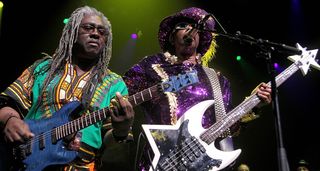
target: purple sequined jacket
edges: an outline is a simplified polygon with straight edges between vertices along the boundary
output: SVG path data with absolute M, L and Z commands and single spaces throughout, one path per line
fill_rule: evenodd
M 213 99 L 213 94 L 209 79 L 207 77 L 201 65 L 197 64 L 193 66 L 187 66 L 183 64 L 172 64 L 167 61 L 163 53 L 160 53 L 155 55 L 146 57 L 127 71 L 123 77 L 128 87 L 130 95 L 134 94 L 161 82 L 165 77 L 181 74 L 183 74 L 191 69 L 197 71 L 199 80 L 200 82 L 183 88 L 176 93 L 169 93 L 167 94 L 163 93 L 149 101 L 143 103 L 142 106 L 145 111 L 147 124 L 174 124 L 175 120 L 180 118 L 189 108 L 202 101 L 206 100 Z M 219 79 L 221 87 L 224 104 L 227 113 L 232 108 L 231 103 L 231 90 L 229 81 L 223 76 L 219 75 Z M 205 128 L 208 127 L 215 122 L 214 107 L 212 105 L 206 112 L 203 117 L 202 123 Z
M 162 82 L 166 78 L 180 74 L 183 74 L 191 70 L 197 70 L 199 82 L 182 88 L 181 90 L 175 93 L 161 93 L 157 96 L 152 98 L 152 99 L 141 104 L 141 105 L 144 110 L 147 124 L 163 124 L 168 125 L 173 124 L 190 108 L 200 102 L 206 100 L 213 99 L 213 91 L 211 87 L 210 82 L 201 64 L 190 66 L 183 64 L 174 64 L 170 62 L 162 52 L 155 55 L 145 57 L 137 64 L 132 67 L 124 74 L 123 78 L 127 85 L 129 91 L 129 95 L 132 95 L 157 84 Z M 226 112 L 230 111 L 232 107 L 231 102 L 231 94 L 230 83 L 225 77 L 220 74 L 218 74 L 222 92 L 222 95 Z M 214 104 L 204 113 L 202 120 L 202 124 L 204 128 L 207 128 L 215 122 L 215 115 Z M 143 152 L 141 160 L 139 162 L 139 170 L 148 170 L 150 165 L 148 161 L 150 156 L 147 153 L 149 146 Z

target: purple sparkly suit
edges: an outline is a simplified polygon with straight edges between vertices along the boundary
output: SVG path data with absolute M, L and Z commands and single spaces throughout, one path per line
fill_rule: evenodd
M 200 102 L 206 100 L 213 99 L 213 94 L 209 79 L 200 64 L 189 66 L 182 64 L 172 64 L 167 61 L 163 53 L 161 53 L 154 55 L 145 57 L 137 64 L 132 67 L 124 74 L 123 78 L 127 85 L 130 95 L 134 94 L 159 83 L 163 80 L 164 76 L 171 76 L 185 73 L 191 70 L 196 70 L 198 74 L 199 83 L 193 84 L 183 88 L 176 93 L 172 93 L 175 100 L 173 105 L 169 95 L 163 93 L 149 101 L 142 103 L 141 105 L 144 111 L 147 124 L 164 124 L 169 125 L 174 123 L 173 121 L 178 119 L 190 108 Z M 224 77 L 219 74 L 219 79 L 221 87 L 224 104 L 227 113 L 232 108 L 231 101 L 231 90 L 229 81 Z M 205 129 L 215 122 L 214 106 L 212 106 L 204 113 L 202 120 L 202 124 Z

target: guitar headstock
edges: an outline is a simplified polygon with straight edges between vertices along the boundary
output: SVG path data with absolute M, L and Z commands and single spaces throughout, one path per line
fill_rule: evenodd
M 320 70 L 320 66 L 316 61 L 315 59 L 318 51 L 318 49 L 310 50 L 306 50 L 306 48 L 302 48 L 297 42 L 297 48 L 301 50 L 301 55 L 293 55 L 288 57 L 289 60 L 298 64 L 298 66 L 305 77 L 309 69 L 310 65 L 315 68 L 319 70 Z
M 169 79 L 161 83 L 161 87 L 163 90 L 163 92 L 176 92 L 187 86 L 194 84 L 199 82 L 197 72 L 195 69 L 184 74 L 180 74 L 176 76 L 173 76 L 169 77 Z

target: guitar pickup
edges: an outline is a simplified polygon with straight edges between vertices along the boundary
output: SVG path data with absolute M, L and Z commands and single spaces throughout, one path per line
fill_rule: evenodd
M 39 149 L 42 150 L 45 148 L 45 141 L 43 133 L 42 132 L 39 136 Z
M 51 130 L 51 142 L 52 144 L 56 144 L 58 139 L 57 136 L 58 130 L 57 129 L 59 128 L 54 128 L 52 132 Z
M 32 141 L 28 141 L 25 147 L 25 152 L 24 150 L 25 155 L 30 155 L 32 152 Z

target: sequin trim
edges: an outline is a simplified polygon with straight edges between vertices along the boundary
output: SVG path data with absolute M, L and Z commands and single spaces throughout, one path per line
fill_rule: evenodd
M 175 93 L 169 92 L 165 92 L 165 94 L 168 99 L 169 106 L 170 110 L 171 122 L 172 125 L 176 124 L 177 120 L 177 117 L 176 112 L 178 104 L 177 103 L 177 98 Z M 161 80 L 165 80 L 169 79 L 169 77 L 166 72 L 165 72 L 163 68 L 161 68 L 160 64 L 153 64 L 152 67 L 155 72 L 163 79 Z

